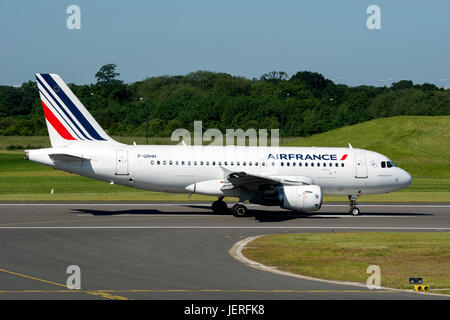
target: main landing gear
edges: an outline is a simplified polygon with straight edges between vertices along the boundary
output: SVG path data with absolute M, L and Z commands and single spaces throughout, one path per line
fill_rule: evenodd
M 349 208 L 350 206 L 349 213 L 354 216 L 355 216 L 359 215 L 360 211 L 360 209 L 356 207 L 356 203 L 357 197 L 356 195 L 350 195 L 348 196 L 349 202 Z
M 228 212 L 228 207 L 224 200 L 223 202 L 223 197 L 220 197 L 220 198 L 212 203 L 211 207 L 212 211 L 216 214 L 227 214 Z M 231 210 L 233 214 L 233 216 L 240 218 L 240 217 L 244 217 L 247 215 L 248 211 L 247 207 L 241 202 L 235 204 Z
M 248 211 L 247 207 L 242 203 L 236 203 L 232 208 L 232 210 L 233 216 L 238 217 L 243 217 L 247 215 Z

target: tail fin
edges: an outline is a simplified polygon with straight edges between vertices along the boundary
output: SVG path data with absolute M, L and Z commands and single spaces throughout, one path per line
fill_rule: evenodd
M 64 82 L 60 76 L 56 74 L 40 74 L 35 74 L 45 117 L 52 147 L 56 147 L 67 146 L 79 142 L 108 141 L 116 142 L 109 137 L 70 89 Z

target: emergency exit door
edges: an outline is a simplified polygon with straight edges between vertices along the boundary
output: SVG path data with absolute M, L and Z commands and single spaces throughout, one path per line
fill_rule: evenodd
M 128 175 L 128 151 L 124 150 L 117 150 L 116 157 L 116 175 Z
M 356 173 L 355 177 L 358 178 L 367 178 L 368 176 L 367 171 L 367 167 L 366 158 L 364 153 L 357 153 L 355 154 L 356 168 Z

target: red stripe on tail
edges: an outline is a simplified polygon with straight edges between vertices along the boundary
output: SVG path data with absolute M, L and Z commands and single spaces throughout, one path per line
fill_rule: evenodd
M 45 117 L 50 123 L 55 130 L 59 133 L 61 137 L 67 140 L 76 140 L 67 130 L 63 125 L 51 111 L 45 104 L 41 99 Z

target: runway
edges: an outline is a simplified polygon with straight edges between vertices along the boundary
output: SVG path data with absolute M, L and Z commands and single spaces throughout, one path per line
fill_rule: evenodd
M 235 260 L 228 252 L 235 243 L 249 236 L 272 233 L 303 232 L 359 231 L 450 232 L 450 204 L 360 204 L 361 216 L 354 217 L 347 214 L 347 204 L 325 204 L 317 215 L 295 215 L 285 210 L 249 205 L 250 217 L 236 218 L 230 215 L 212 215 L 208 204 L 188 202 L 184 203 L 0 203 L 0 299 L 235 299 L 239 300 L 286 299 L 447 299 L 446 297 L 384 290 L 369 290 L 365 288 L 292 278 L 252 269 Z M 66 270 L 69 265 L 78 265 L 81 270 L 81 290 L 69 290 L 66 286 L 67 275 Z

